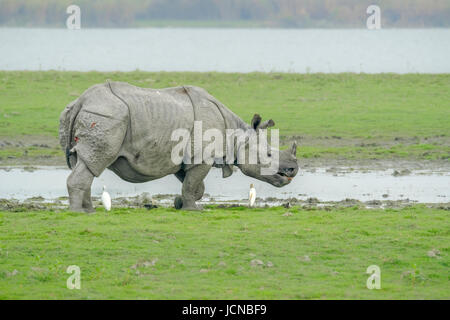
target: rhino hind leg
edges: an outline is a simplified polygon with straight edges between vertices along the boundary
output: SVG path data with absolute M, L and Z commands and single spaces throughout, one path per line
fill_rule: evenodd
M 77 163 L 72 172 L 67 179 L 67 185 L 69 196 L 69 207 L 71 211 L 84 212 L 94 212 L 91 199 L 91 185 L 93 181 L 94 176 L 83 161 L 80 159 L 78 159 Z
M 182 196 L 175 198 L 175 209 L 192 210 L 201 210 L 200 206 L 196 205 L 195 201 L 200 200 L 203 196 L 205 189 L 203 180 L 208 173 L 211 167 L 210 165 L 202 164 L 193 167 L 186 171 L 180 171 L 175 174 L 178 179 L 183 183 L 182 190 Z

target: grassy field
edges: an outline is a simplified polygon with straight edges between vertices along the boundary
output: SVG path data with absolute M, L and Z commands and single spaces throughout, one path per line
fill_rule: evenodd
M 298 156 L 302 158 L 341 159 L 389 159 L 448 160 L 450 156 L 450 74 L 434 75 L 412 74 L 406 75 L 384 74 L 378 75 L 356 74 L 300 74 L 262 73 L 240 74 L 208 73 L 153 73 L 136 71 L 127 73 L 73 72 L 12 72 L 0 71 L 0 163 L 10 162 L 20 158 L 35 163 L 37 159 L 53 158 L 64 159 L 57 143 L 58 123 L 59 115 L 67 103 L 73 100 L 91 85 L 103 82 L 107 79 L 129 82 L 138 86 L 158 88 L 186 84 L 202 86 L 245 120 L 249 121 L 254 113 L 260 113 L 265 119 L 273 118 L 285 144 L 293 137 L 300 143 Z
M 362 205 L 348 208 L 262 208 L 258 209 L 209 207 L 205 212 L 187 212 L 164 208 L 149 211 L 144 209 L 115 209 L 109 214 L 100 209 L 91 215 L 51 209 L 35 211 L 18 205 L 11 211 L 0 211 L 0 299 L 156 299 L 450 299 L 449 279 L 450 223 L 448 210 L 415 206 L 398 209 L 366 209 Z M 353 161 L 379 159 L 449 162 L 450 153 L 450 74 L 437 75 L 297 74 L 266 73 L 236 74 L 214 73 L 153 73 L 136 71 L 127 73 L 73 72 L 0 72 L 0 165 L 65 163 L 57 141 L 59 115 L 65 106 L 92 85 L 109 79 L 129 82 L 138 86 L 159 88 L 187 84 L 202 86 L 248 122 L 256 112 L 275 121 L 285 146 L 292 139 L 299 141 L 298 155 L 299 159 L 328 160 L 333 159 Z M 68 265 L 78 265 L 81 269 L 81 290 L 66 289 Z M 381 269 L 381 290 L 368 290 L 366 268 L 377 264 Z
M 144 209 L 117 209 L 110 213 L 99 210 L 93 215 L 74 213 L 66 211 L 0 212 L 0 298 L 17 299 L 31 298 L 36 299 L 139 299 L 143 298 L 206 299 L 450 299 L 449 278 L 450 226 L 447 211 L 416 206 L 402 209 L 372 210 L 349 208 L 324 210 L 291 208 L 287 216 L 285 208 L 256 209 L 236 208 L 225 209 L 213 208 L 201 213 L 159 209 L 148 211 Z M 77 264 L 81 270 L 81 290 L 66 289 L 66 267 Z M 366 286 L 368 265 L 378 265 L 381 269 L 381 290 L 368 290 Z

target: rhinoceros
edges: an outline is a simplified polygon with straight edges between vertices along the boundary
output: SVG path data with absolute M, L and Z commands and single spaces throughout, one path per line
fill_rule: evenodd
M 142 88 L 122 82 L 108 82 L 91 86 L 78 98 L 66 106 L 60 116 L 59 138 L 69 167 L 73 170 L 67 179 L 70 209 L 74 211 L 90 212 L 94 211 L 91 199 L 91 186 L 94 177 L 98 177 L 107 167 L 127 182 L 140 183 L 149 181 L 173 174 L 182 182 L 182 196 L 175 199 L 175 208 L 195 211 L 201 208 L 195 203 L 202 198 L 205 188 L 203 181 L 212 167 L 222 168 L 222 177 L 229 177 L 233 172 L 233 167 L 238 167 L 244 174 L 279 187 L 287 185 L 298 172 L 295 141 L 289 149 L 281 151 L 270 146 L 267 150 L 269 158 L 274 151 L 278 154 L 279 164 L 276 171 L 271 174 L 261 174 L 261 169 L 268 164 L 260 162 L 259 157 L 256 163 L 237 162 L 238 151 L 252 152 L 249 146 L 249 136 L 256 131 L 265 129 L 274 125 L 272 120 L 263 122 L 260 116 L 256 113 L 249 125 L 205 90 L 194 86 L 183 86 L 160 89 Z M 231 129 L 235 129 L 241 134 L 248 137 L 229 151 L 232 159 L 214 158 L 213 162 L 196 162 L 184 157 L 182 161 L 174 162 L 172 152 L 179 142 L 172 139 L 173 131 L 180 129 L 192 132 L 194 125 L 199 120 L 202 124 L 202 132 L 213 128 L 224 135 Z

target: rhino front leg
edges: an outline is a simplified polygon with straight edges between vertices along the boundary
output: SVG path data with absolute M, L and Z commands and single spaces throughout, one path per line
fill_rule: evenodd
M 199 200 L 203 197 L 205 189 L 205 186 L 203 181 L 201 181 L 198 185 L 195 194 L 195 200 Z M 179 170 L 175 175 L 179 180 L 179 181 L 183 183 L 186 175 L 186 172 L 183 170 Z M 180 199 L 181 202 L 181 197 L 179 197 Z M 181 208 L 181 204 L 180 207 L 177 209 Z
M 188 210 L 201 210 L 201 207 L 197 206 L 195 202 L 196 200 L 200 200 L 202 197 L 205 189 L 203 180 L 206 176 L 211 168 L 211 165 L 201 164 L 203 165 L 198 165 L 191 168 L 185 172 L 183 180 L 182 193 L 182 205 L 181 209 Z M 181 180 L 178 174 L 177 177 Z
M 78 159 L 77 163 L 71 174 L 69 176 L 67 180 L 67 185 L 69 196 L 69 207 L 71 211 L 86 212 L 91 212 L 95 211 L 93 208 L 91 198 L 91 185 L 93 181 L 94 176 L 88 168 L 81 159 Z

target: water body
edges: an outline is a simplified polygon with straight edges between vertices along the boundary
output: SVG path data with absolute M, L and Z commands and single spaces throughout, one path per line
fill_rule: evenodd
M 263 182 L 248 177 L 237 171 L 230 178 L 222 179 L 220 169 L 212 169 L 205 180 L 206 188 L 209 198 L 218 201 L 240 200 L 248 198 L 248 193 L 250 182 L 254 184 L 257 191 L 257 196 L 261 198 L 274 197 L 280 199 L 287 199 L 293 197 L 302 200 L 313 197 L 323 201 L 340 201 L 348 198 L 362 201 L 377 200 L 409 200 L 421 203 L 444 203 L 450 201 L 450 172 L 413 171 L 409 174 L 404 176 L 392 176 L 393 170 L 377 171 L 331 170 L 327 168 L 319 168 L 314 172 L 300 171 L 290 184 L 282 188 L 277 188 Z M 53 199 L 63 196 L 67 196 L 66 185 L 66 178 L 70 173 L 69 169 L 56 167 L 40 167 L 33 171 L 28 171 L 21 168 L 3 168 L 0 172 L 0 198 L 23 200 L 32 197 L 40 196 L 46 199 Z M 162 194 L 181 194 L 181 183 L 173 176 L 168 176 L 164 178 L 146 183 L 136 184 L 125 182 L 109 170 L 105 170 L 99 178 L 95 178 L 92 188 L 92 196 L 100 196 L 102 192 L 102 186 L 106 185 L 112 197 L 132 197 L 147 192 L 151 195 Z
M 29 70 L 126 71 L 138 70 L 153 71 L 195 71 L 248 72 L 257 71 L 266 72 L 277 71 L 281 72 L 312 73 L 320 72 L 327 73 L 352 72 L 377 73 L 387 72 L 402 73 L 450 73 L 450 29 L 392 29 L 370 30 L 341 29 L 337 30 L 323 29 L 212 29 L 166 28 L 126 29 L 83 29 L 79 30 L 49 29 L 0 28 L 0 70 Z

